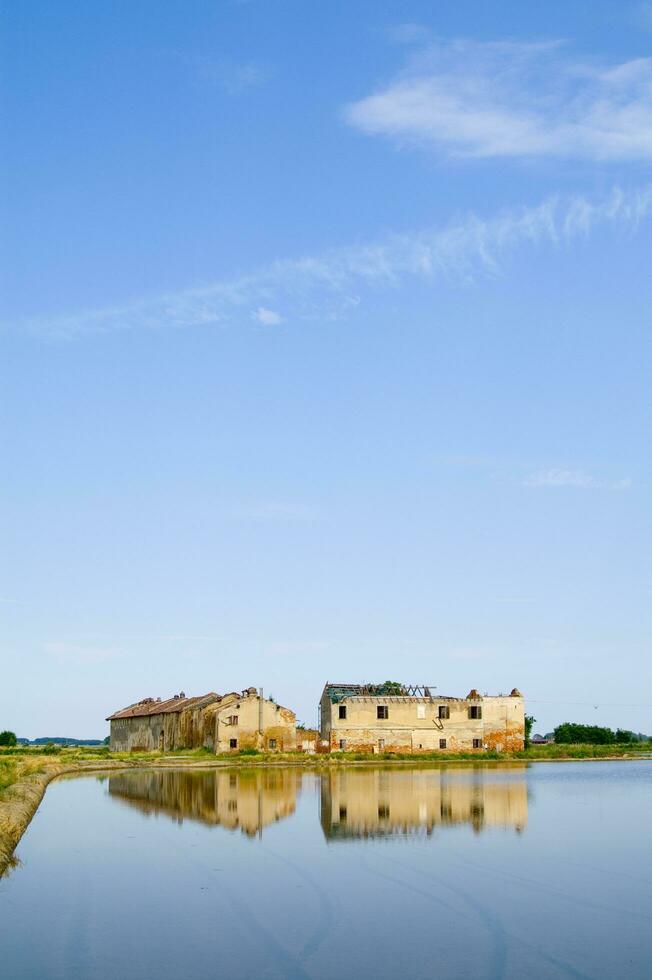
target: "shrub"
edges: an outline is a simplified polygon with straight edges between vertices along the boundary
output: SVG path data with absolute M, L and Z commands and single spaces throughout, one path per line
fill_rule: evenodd
M 6 730 L 1 732 L 0 733 L 0 746 L 13 747 L 17 746 L 17 738 L 14 732 Z

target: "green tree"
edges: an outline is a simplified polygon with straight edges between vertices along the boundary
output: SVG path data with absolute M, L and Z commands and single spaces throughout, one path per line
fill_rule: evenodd
M 615 734 L 615 742 L 622 744 L 630 744 L 638 741 L 637 735 L 633 732 L 629 730 L 625 730 L 618 728 Z
M 12 747 L 16 746 L 17 742 L 17 738 L 14 732 L 6 730 L 1 732 L 0 733 L 0 746 Z
M 524 740 L 525 748 L 529 747 L 530 743 L 531 735 L 533 726 L 536 721 L 535 717 L 531 715 L 525 715 L 524 736 Z
M 401 695 L 404 691 L 404 686 L 401 682 L 387 680 L 380 686 L 385 694 L 390 695 Z
M 616 735 L 610 728 L 598 726 L 586 725 L 574 723 L 563 723 L 555 728 L 554 733 L 555 742 L 559 744 L 614 744 L 616 740 Z

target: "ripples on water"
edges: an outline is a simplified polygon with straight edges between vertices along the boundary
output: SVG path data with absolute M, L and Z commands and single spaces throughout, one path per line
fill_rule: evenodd
M 652 975 L 652 871 L 648 841 L 652 762 L 520 766 L 426 767 L 338 767 L 319 772 L 291 769 L 133 771 L 58 781 L 50 789 L 18 852 L 22 863 L 0 886 L 0 933 L 7 978 L 182 980 L 195 978 L 512 977 L 647 977 Z

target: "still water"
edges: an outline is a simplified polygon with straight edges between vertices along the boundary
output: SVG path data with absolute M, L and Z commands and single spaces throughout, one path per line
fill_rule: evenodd
M 52 784 L 18 851 L 21 864 L 0 883 L 0 974 L 8 980 L 201 980 L 205 978 L 476 978 L 648 978 L 652 976 L 652 761 L 519 766 L 340 768 L 323 773 L 287 768 L 261 770 L 143 771 L 60 780 Z

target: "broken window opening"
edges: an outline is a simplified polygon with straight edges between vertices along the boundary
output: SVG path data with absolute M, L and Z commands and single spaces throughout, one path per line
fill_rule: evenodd
M 339 719 L 346 719 L 347 717 L 347 709 L 346 705 L 339 705 Z
M 469 719 L 478 720 L 482 718 L 482 707 L 478 705 L 473 705 L 469 707 Z
M 377 708 L 377 719 L 382 720 L 388 720 L 388 706 L 380 705 Z

